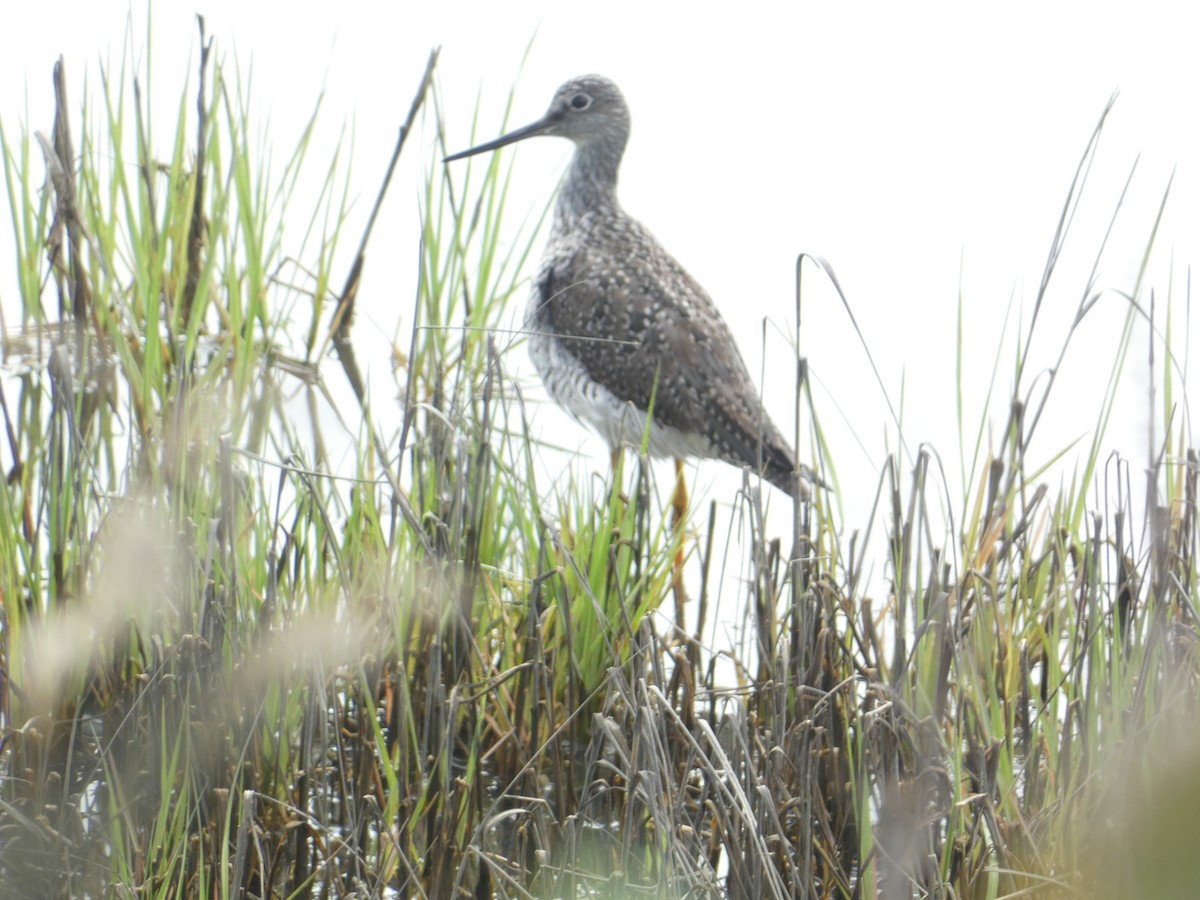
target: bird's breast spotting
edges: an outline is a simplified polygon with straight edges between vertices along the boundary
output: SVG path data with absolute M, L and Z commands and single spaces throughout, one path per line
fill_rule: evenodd
M 688 433 L 651 419 L 647 435 L 648 406 L 622 397 L 595 377 L 571 349 L 583 342 L 605 340 L 601 335 L 561 331 L 552 314 L 552 304 L 570 304 L 572 288 L 568 285 L 557 289 L 558 282 L 554 275 L 553 258 L 546 260 L 532 288 L 526 319 L 530 357 L 550 397 L 578 420 L 591 427 L 613 448 L 624 446 L 639 448 L 648 436 L 647 451 L 653 457 L 717 457 L 718 453 L 711 443 L 699 433 Z

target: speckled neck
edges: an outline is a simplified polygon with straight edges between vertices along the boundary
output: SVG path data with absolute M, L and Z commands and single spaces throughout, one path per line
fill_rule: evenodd
M 628 138 L 628 131 L 612 131 L 600 138 L 578 144 L 565 180 L 560 190 L 555 210 L 555 228 L 561 231 L 573 227 L 583 215 L 591 211 L 615 211 L 619 209 L 616 192 L 618 170 Z

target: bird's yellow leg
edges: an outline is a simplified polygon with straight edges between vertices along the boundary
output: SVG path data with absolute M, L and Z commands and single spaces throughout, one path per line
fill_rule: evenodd
M 623 489 L 622 477 L 623 473 L 619 467 L 622 460 L 622 449 L 619 445 L 610 449 L 610 489 L 613 496 L 619 497 L 622 502 L 626 504 L 629 502 L 627 497 Z
M 688 496 L 684 472 L 684 461 L 676 457 L 675 462 L 676 481 L 672 499 L 672 511 L 671 524 L 678 542 L 673 562 L 672 577 L 672 588 L 676 603 L 676 627 L 682 630 L 685 626 L 684 606 L 688 600 L 683 580 L 683 575 L 686 516 L 688 507 Z
M 681 527 L 686 516 L 689 500 L 684 473 L 684 460 L 676 457 L 675 462 L 676 481 L 672 499 L 672 525 L 677 528 Z

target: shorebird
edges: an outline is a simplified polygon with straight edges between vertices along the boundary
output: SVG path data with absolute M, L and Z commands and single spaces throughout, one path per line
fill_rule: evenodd
M 731 333 L 708 294 L 640 223 L 624 212 L 616 197 L 618 170 L 630 135 L 630 114 L 622 94 L 612 80 L 588 74 L 559 86 L 544 117 L 488 142 L 444 158 L 447 163 L 540 135 L 564 136 L 575 144 L 574 155 L 558 193 L 549 240 L 532 292 L 526 322 L 532 361 L 553 400 L 606 438 L 615 459 L 623 445 L 639 447 L 646 436 L 651 457 L 675 457 L 677 477 L 675 512 L 681 518 L 687 501 L 681 472 L 684 457 L 714 458 L 753 469 L 793 498 L 807 491 L 800 481 L 821 484 L 807 467 L 798 465 L 789 445 L 767 414 Z

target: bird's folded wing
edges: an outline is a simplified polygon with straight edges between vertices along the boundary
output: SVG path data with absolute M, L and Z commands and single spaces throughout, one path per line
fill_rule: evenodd
M 761 459 L 772 482 L 790 477 L 795 462 L 790 448 L 763 411 L 758 394 L 732 336 L 707 293 L 644 231 L 590 243 L 548 266 L 540 283 L 542 316 L 559 337 L 565 350 L 578 360 L 592 379 L 639 409 L 648 409 L 653 396 L 655 420 L 685 432 L 704 434 L 723 458 L 756 467 Z

